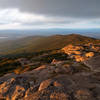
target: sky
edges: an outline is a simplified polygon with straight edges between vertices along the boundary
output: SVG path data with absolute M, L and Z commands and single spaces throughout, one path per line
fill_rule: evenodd
M 57 28 L 75 29 L 81 29 L 96 28 L 100 28 L 100 0 L 0 0 L 0 30 L 9 29 L 40 29 Z

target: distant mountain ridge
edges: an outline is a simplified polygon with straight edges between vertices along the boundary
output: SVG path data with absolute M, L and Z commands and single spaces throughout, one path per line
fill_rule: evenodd
M 79 44 L 94 43 L 100 43 L 100 40 L 93 38 L 89 38 L 91 37 L 84 36 L 77 34 L 72 34 L 68 35 L 60 35 L 44 36 L 32 36 L 28 37 L 15 40 L 10 40 L 12 41 L 5 42 L 1 44 L 0 45 L 0 52 L 1 56 L 3 54 L 12 54 L 21 53 L 26 52 L 24 53 L 31 52 L 37 52 L 45 50 L 59 49 L 64 47 L 65 46 L 69 44 Z
M 67 35 L 71 33 L 75 33 L 87 36 L 96 38 L 100 39 L 100 29 L 73 29 L 59 28 L 52 28 L 54 29 L 50 28 L 52 29 L 39 29 L 25 30 L 0 30 L 0 37 L 8 37 L 8 40 L 12 40 L 17 38 L 21 38 L 25 37 L 38 35 L 38 36 L 42 35 L 43 36 L 48 36 L 58 34 Z

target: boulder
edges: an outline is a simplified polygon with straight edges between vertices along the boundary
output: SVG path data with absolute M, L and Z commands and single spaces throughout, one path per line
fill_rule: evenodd
M 25 88 L 21 86 L 18 86 L 18 84 L 15 88 L 15 90 L 12 95 L 11 98 L 11 100 L 20 100 L 24 97 L 25 93 Z M 10 99 L 9 98 L 9 100 L 10 100 Z
M 41 83 L 39 88 L 38 91 L 40 91 L 47 88 L 51 85 L 52 81 L 53 80 L 50 79 L 46 80 Z
M 89 58 L 94 56 L 94 52 L 89 52 L 85 54 L 86 57 L 90 57 Z
M 11 86 L 11 83 L 12 85 L 14 81 L 15 83 L 15 79 L 13 78 L 10 79 L 1 84 L 0 85 L 0 94 L 2 95 L 6 95 L 9 90 Z
M 77 90 L 75 96 L 76 100 L 96 100 L 94 99 L 93 98 L 93 97 L 91 93 L 89 93 L 91 92 L 87 90 L 83 90 L 79 89 L 81 90 Z
M 54 65 L 58 66 L 63 64 L 64 62 L 63 61 L 59 61 L 55 59 L 52 59 L 54 60 L 50 63 L 53 65 Z
M 8 100 L 19 100 L 23 98 L 27 89 L 30 88 L 30 83 L 29 83 L 27 78 L 25 77 L 20 76 L 18 77 L 9 79 L 1 84 L 0 85 L 0 95 Z
M 58 87 L 62 87 L 62 84 L 58 83 L 60 82 L 54 81 L 53 86 Z
M 75 60 L 78 62 L 82 62 L 86 60 L 87 60 L 87 58 L 79 55 L 75 55 Z
M 68 95 L 64 93 L 61 93 L 57 92 L 59 93 L 55 92 L 50 95 L 50 100 L 70 100 L 68 98 L 70 97 Z

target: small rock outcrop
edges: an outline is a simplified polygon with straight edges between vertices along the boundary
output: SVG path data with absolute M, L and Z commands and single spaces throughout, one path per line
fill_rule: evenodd
M 48 85 L 49 87 L 52 83 L 52 80 L 48 79 L 50 80 L 46 80 L 41 83 L 39 89 L 38 90 L 40 91 L 44 89 L 48 88 Z
M 82 50 L 85 49 L 81 46 L 67 45 L 69 46 L 67 46 L 61 49 L 65 52 L 65 53 L 69 55 L 74 54 L 80 55 Z
M 94 53 L 92 52 L 88 52 L 90 53 L 86 53 L 85 56 L 88 57 L 93 57 L 94 55 Z
M 92 44 L 92 47 L 89 43 L 89 45 L 80 45 L 82 46 L 78 45 L 70 45 L 66 46 L 63 48 L 62 49 L 63 52 L 69 55 L 70 58 L 74 58 L 77 62 L 83 62 L 89 59 L 90 58 L 94 57 L 96 54 L 97 51 L 99 55 L 99 52 L 96 48 L 99 48 L 99 45 L 97 45 L 97 47 L 95 47 L 95 45 Z
M 5 98 L 6 96 L 7 100 L 13 100 L 22 99 L 24 97 L 25 93 L 25 92 L 30 86 L 29 81 L 28 83 L 27 78 L 23 77 L 15 77 L 17 78 L 13 78 L 9 79 L 0 85 L 0 95 Z
M 94 98 L 91 93 L 90 91 L 86 90 L 77 90 L 75 94 L 75 98 L 78 100 L 94 100 Z

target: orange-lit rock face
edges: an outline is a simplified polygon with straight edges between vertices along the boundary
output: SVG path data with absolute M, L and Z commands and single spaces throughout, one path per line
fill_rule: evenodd
M 92 45 L 88 44 L 90 45 L 80 45 L 82 46 L 78 45 L 80 46 L 76 45 L 75 46 L 73 45 L 69 45 L 63 48 L 62 49 L 63 52 L 69 55 L 70 58 L 74 58 L 77 62 L 83 62 L 89 59 L 90 58 L 94 57 L 97 53 L 99 54 L 100 49 L 99 51 L 100 47 L 99 45 L 95 45 L 91 44 Z
M 88 57 L 93 57 L 94 55 L 94 53 L 92 52 L 88 52 L 90 53 L 86 53 L 85 56 Z
M 81 52 L 84 48 L 81 46 L 77 46 L 69 45 L 67 46 L 62 49 L 65 53 L 69 55 L 72 54 L 81 54 Z
M 75 60 L 78 62 L 82 62 L 86 60 L 88 59 L 85 57 L 83 57 L 79 55 L 75 55 Z
M 96 46 L 92 46 L 92 49 L 95 51 L 100 52 L 100 45 Z
M 76 58 L 74 59 L 78 62 L 81 62 L 85 60 L 85 58 L 81 56 L 82 52 L 82 50 L 83 50 L 85 49 L 81 46 L 77 46 L 69 45 L 65 47 L 62 49 L 62 50 L 72 58 Z
M 50 79 L 48 80 L 43 81 L 40 85 L 39 90 L 40 91 L 44 89 L 48 88 L 48 86 L 52 83 L 52 79 L 51 81 Z

